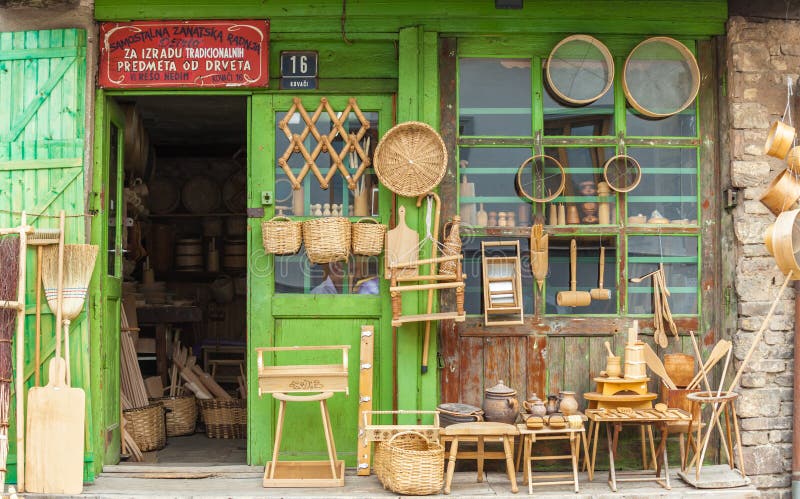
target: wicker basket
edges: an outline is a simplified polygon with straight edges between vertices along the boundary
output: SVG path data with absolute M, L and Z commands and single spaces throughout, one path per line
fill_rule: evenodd
M 462 249 L 462 242 L 459 234 L 461 217 L 457 216 L 453 216 L 452 221 L 445 224 L 445 230 L 447 230 L 447 226 L 450 225 L 449 233 L 447 235 L 444 240 L 442 250 L 442 257 L 451 256 L 460 254 Z M 456 261 L 447 261 L 439 265 L 439 272 L 442 274 L 455 274 L 457 266 Z
M 363 218 L 352 225 L 352 243 L 353 253 L 357 255 L 374 256 L 378 255 L 383 251 L 383 247 L 386 230 L 386 226 L 371 218 Z
M 405 122 L 395 126 L 386 133 L 377 145 L 374 156 L 374 168 L 380 182 L 393 192 L 401 196 L 416 197 L 433 190 L 443 179 L 447 165 L 447 149 L 441 137 L 430 125 L 419 122 Z
M 262 242 L 266 253 L 283 255 L 288 254 L 294 254 L 298 252 L 300 248 L 302 240 L 302 222 L 297 221 L 293 221 L 286 217 L 275 217 L 267 221 L 262 222 Z
M 349 257 L 351 242 L 351 222 L 345 217 L 325 217 L 308 220 L 303 223 L 303 239 L 306 249 L 307 258 L 313 263 L 321 264 L 345 260 Z
M 246 438 L 247 421 L 246 406 L 246 401 L 242 399 L 208 399 L 200 401 L 207 437 L 212 438 L 235 439 Z
M 419 432 L 409 431 L 396 434 L 385 445 L 385 453 L 384 486 L 396 493 L 406 495 L 427 495 L 439 493 L 444 482 L 444 447 L 437 442 L 431 442 Z
M 154 399 L 150 399 L 151 403 L 158 402 L 162 403 L 166 410 L 166 436 L 169 437 L 194 434 L 198 411 L 195 397 L 191 395 L 183 395 L 185 396 L 167 397 Z
M 159 401 L 144 407 L 124 410 L 123 415 L 126 420 L 125 429 L 131 436 L 141 451 L 145 452 L 163 449 L 166 444 L 165 420 L 164 415 L 164 405 Z

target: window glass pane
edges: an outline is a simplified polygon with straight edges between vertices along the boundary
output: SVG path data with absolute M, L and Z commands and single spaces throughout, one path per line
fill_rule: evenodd
M 530 59 L 480 59 L 465 58 L 460 60 L 459 71 L 459 136 L 532 136 L 531 63 Z
M 641 223 L 666 222 L 683 225 L 690 224 L 697 225 L 697 150 L 693 148 L 628 148 L 628 154 L 636 159 L 642 167 L 642 176 L 640 184 L 628 194 L 628 216 L 631 224 Z M 653 220 L 654 216 L 662 220 Z
M 546 306 L 545 313 L 550 314 L 617 314 L 617 277 L 616 264 L 617 260 L 616 243 L 616 238 L 612 237 L 594 238 L 583 238 L 577 239 L 577 267 L 576 290 L 588 292 L 598 287 L 600 246 L 605 247 L 605 264 L 603 284 L 603 288 L 611 291 L 610 300 L 592 300 L 589 306 L 575 307 L 561 306 L 557 305 L 557 293 L 570 291 L 570 245 L 571 239 L 555 239 L 551 237 L 549 241 L 549 256 L 548 260 L 549 272 L 546 284 Z
M 284 132 L 277 125 L 287 114 L 282 112 L 276 114 L 276 184 L 275 190 L 276 214 L 281 215 L 308 216 L 325 216 L 335 214 L 345 216 L 362 216 L 377 215 L 378 199 L 378 181 L 371 167 L 363 174 L 356 193 L 350 190 L 340 171 L 331 178 L 328 189 L 322 189 L 319 181 L 310 170 L 302 181 L 302 189 L 294 190 L 284 172 L 278 165 L 277 160 L 285 153 L 290 143 Z M 370 121 L 370 126 L 360 143 L 362 148 L 372 157 L 377 142 L 378 120 L 378 112 L 363 112 L 365 118 Z M 329 152 L 320 152 L 315 162 L 324 178 L 335 163 Z M 295 176 L 299 175 L 306 162 L 302 154 L 295 152 L 288 158 L 287 162 Z M 347 153 L 343 162 L 351 176 L 356 172 L 362 161 L 356 154 Z M 296 112 L 288 123 L 292 134 L 301 134 L 307 126 Z M 327 114 L 323 113 L 315 125 L 321 135 L 328 135 L 331 130 L 331 120 Z M 357 133 L 361 125 L 352 112 L 343 127 L 350 133 Z M 304 142 L 304 146 L 310 155 L 318 145 L 316 139 L 309 133 Z M 332 142 L 334 150 L 340 155 L 345 144 L 338 133 Z
M 494 241 L 513 242 L 515 238 L 497 238 L 488 237 L 484 238 L 464 238 L 462 249 L 464 256 L 463 272 L 467 275 L 465 295 L 465 309 L 467 314 L 483 314 L 483 291 L 481 241 Z M 533 287 L 534 283 L 531 271 L 528 239 L 519 239 L 521 258 L 520 266 L 522 287 L 523 307 L 524 314 L 533 314 Z M 487 248 L 487 256 L 514 256 L 515 252 L 511 248 L 505 247 L 491 248 L 490 255 Z
M 351 256 L 349 261 L 336 262 L 320 265 L 312 264 L 307 258 L 303 247 L 300 252 L 294 255 L 276 255 L 274 259 L 275 291 L 280 294 L 288 293 L 311 294 L 348 294 L 375 295 L 379 293 L 380 277 L 380 257 Z
M 604 182 L 603 173 L 603 166 L 607 159 L 614 155 L 614 148 L 604 148 L 566 147 L 564 148 L 545 148 L 545 153 L 557 159 L 565 169 L 566 175 L 565 189 L 560 196 L 547 205 L 548 216 L 559 204 L 564 204 L 565 213 L 577 215 L 579 222 L 584 225 L 599 224 L 601 216 L 607 219 L 606 224 L 615 224 L 616 203 L 616 193 L 604 186 L 597 187 L 599 183 Z M 547 223 L 552 224 L 549 216 Z M 568 221 L 574 218 L 567 217 Z
M 672 314 L 698 314 L 697 296 L 698 274 L 698 253 L 697 236 L 630 236 L 628 240 L 628 259 L 629 277 L 642 276 L 658 269 L 659 261 L 664 263 L 667 286 L 671 294 L 668 300 Z M 634 314 L 653 314 L 653 283 L 650 277 L 639 283 L 628 282 L 629 313 Z
M 487 221 L 485 225 L 498 226 L 505 219 L 504 226 L 508 226 L 509 219 L 513 218 L 513 226 L 528 225 L 532 205 L 518 195 L 515 185 L 515 175 L 520 165 L 531 156 L 531 150 L 520 148 L 470 148 L 462 147 L 459 152 L 461 183 L 461 212 L 465 225 L 480 225 L 483 217 L 479 215 L 485 212 Z
M 678 137 L 697 137 L 696 107 L 692 105 L 680 113 L 665 118 L 657 119 L 647 117 L 640 114 L 628 105 L 626 123 L 627 129 L 626 136 L 655 136 Z
M 598 100 L 590 104 L 582 106 L 567 105 L 555 97 L 548 85 L 546 85 L 543 93 L 544 111 L 544 134 L 550 136 L 614 136 L 614 91 L 613 86 Z

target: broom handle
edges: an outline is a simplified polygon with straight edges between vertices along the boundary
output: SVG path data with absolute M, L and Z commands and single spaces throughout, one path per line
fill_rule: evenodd
M 61 353 L 61 336 L 62 312 L 64 277 L 64 261 L 65 219 L 65 213 L 63 209 L 60 213 L 59 230 L 59 234 L 57 270 L 57 296 L 56 319 L 56 342 L 55 357 L 60 359 Z
M 17 488 L 19 492 L 25 492 L 25 411 L 24 376 L 24 365 L 25 308 L 27 231 L 23 230 L 27 224 L 27 217 L 24 210 L 21 215 L 21 224 L 19 234 L 18 291 L 17 300 L 20 306 L 17 310 L 15 347 L 16 353 L 15 393 L 16 401 L 16 432 L 17 460 Z
M 65 343 L 64 348 L 66 368 L 66 385 L 71 388 L 71 381 L 70 354 L 69 331 L 70 320 L 66 318 L 63 322 Z
M 37 245 L 36 281 L 36 305 L 35 328 L 35 387 L 41 386 L 40 368 L 41 358 L 41 304 L 42 282 L 42 258 L 43 252 L 42 245 Z

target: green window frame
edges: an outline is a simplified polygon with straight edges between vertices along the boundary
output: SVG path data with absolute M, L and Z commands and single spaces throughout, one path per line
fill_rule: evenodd
M 530 219 L 547 218 L 547 204 L 529 202 L 518 196 L 488 196 L 480 194 L 481 175 L 507 175 L 510 184 L 519 163 L 490 168 L 464 163 L 464 151 L 497 150 L 508 154 L 510 149 L 528 150 L 532 156 L 552 150 L 607 149 L 619 154 L 626 152 L 636 158 L 636 152 L 680 156 L 682 164 L 666 166 L 642 163 L 642 178 L 652 174 L 655 180 L 680 178 L 690 194 L 679 192 L 670 196 L 641 193 L 612 193 L 614 200 L 612 225 L 545 225 L 545 232 L 564 249 L 574 237 L 580 242 L 612 242 L 617 254 L 606 258 L 606 282 L 613 277 L 616 302 L 611 310 L 586 312 L 580 308 L 554 311 L 548 304 L 548 288 L 554 271 L 568 270 L 568 253 L 550 252 L 550 274 L 540 295 L 531 279 L 525 280 L 525 270 L 530 277 L 530 268 L 524 255 L 527 245 L 523 242 L 523 292 L 526 314 L 554 318 L 564 316 L 565 322 L 588 315 L 609 318 L 604 324 L 614 325 L 614 319 L 624 316 L 645 318 L 652 315 L 652 310 L 643 310 L 643 302 L 652 303 L 652 283 L 647 280 L 649 290 L 629 282 L 629 278 L 657 269 L 659 260 L 666 265 L 669 287 L 680 297 L 681 304 L 672 311 L 681 326 L 699 329 L 703 307 L 703 291 L 699 284 L 710 270 L 702 261 L 703 246 L 711 243 L 712 232 L 703 229 L 703 219 L 709 217 L 701 207 L 704 190 L 704 169 L 714 169 L 714 159 L 702 145 L 702 137 L 715 127 L 708 114 L 701 112 L 701 104 L 708 89 L 704 86 L 691 106 L 677 116 L 692 123 L 693 129 L 691 134 L 628 134 L 628 123 L 639 123 L 641 119 L 627 102 L 623 91 L 622 74 L 627 54 L 647 36 L 595 36 L 608 46 L 614 56 L 615 70 L 613 85 L 609 92 L 614 101 L 610 109 L 591 110 L 592 105 L 575 108 L 575 113 L 585 115 L 610 113 L 614 124 L 600 132 L 582 136 L 545 133 L 546 116 L 551 112 L 546 106 L 547 89 L 542 68 L 550 51 L 564 36 L 544 35 L 536 37 L 458 38 L 454 71 L 455 89 L 455 173 L 459 212 L 466 206 L 501 202 L 530 207 Z M 461 119 L 465 109 L 462 105 L 463 63 L 476 59 L 500 61 L 519 59 L 530 61 L 530 108 L 466 109 L 474 115 L 494 113 L 530 117 L 530 133 L 470 134 Z M 474 307 L 481 294 L 480 253 L 469 250 L 485 239 L 528 239 L 529 223 L 523 226 L 491 227 L 462 225 L 462 237 L 465 241 L 465 270 L 471 274 L 467 282 L 467 313 L 473 317 L 483 313 Z M 695 215 L 679 225 L 628 224 L 628 216 L 638 214 L 636 206 L 650 206 L 654 203 L 679 203 L 680 210 Z M 579 269 L 578 290 L 597 288 L 598 254 L 594 252 L 594 282 Z M 562 193 L 553 203 L 599 202 L 603 198 L 566 195 Z M 655 258 L 651 249 L 630 248 L 631 241 L 643 241 L 642 237 L 656 241 L 660 250 Z M 664 251 L 664 246 L 676 246 L 676 240 L 684 247 L 696 248 L 694 255 L 674 254 L 674 250 Z M 475 195 L 461 195 L 461 180 L 464 173 L 475 186 Z M 701 40 L 676 38 L 698 56 Z M 597 173 L 597 164 L 589 169 L 576 168 L 573 173 Z M 664 120 L 647 120 L 644 127 L 656 125 Z M 687 264 L 695 269 L 693 275 L 684 275 Z M 684 270 L 670 278 L 672 266 Z M 579 267 L 584 259 L 591 258 L 579 253 Z

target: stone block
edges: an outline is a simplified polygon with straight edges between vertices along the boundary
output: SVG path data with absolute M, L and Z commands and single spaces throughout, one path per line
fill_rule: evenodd
M 736 187 L 751 187 L 760 185 L 767 182 L 771 178 L 770 165 L 764 161 L 732 161 L 731 166 L 731 177 L 732 185 Z
M 771 213 L 765 205 L 759 201 L 755 200 L 746 200 L 744 203 L 744 207 L 745 213 L 749 214 L 762 215 L 770 215 Z M 773 268 L 775 264 L 773 259 L 772 264 Z
M 780 50 L 782 54 L 794 56 L 800 56 L 800 44 L 786 43 L 782 43 L 780 46 Z
M 761 446 L 743 447 L 743 455 L 749 476 L 756 475 L 775 474 L 784 472 L 784 459 L 781 451 L 777 446 L 771 445 L 759 445 Z
M 776 417 L 780 415 L 781 405 L 780 407 L 781 397 L 780 389 L 768 389 L 750 389 L 742 390 L 737 401 L 737 412 L 740 417 Z
M 774 443 L 792 443 L 792 438 L 793 432 L 788 430 L 774 430 L 769 432 L 769 442 Z
M 734 230 L 737 240 L 743 244 L 760 244 L 763 248 L 763 236 L 766 229 L 772 222 L 770 218 L 766 216 L 750 216 L 745 219 L 738 219 L 734 221 Z
M 761 388 L 766 386 L 767 382 L 767 377 L 766 373 L 760 372 L 753 372 L 749 373 L 743 374 L 740 380 L 740 385 L 745 388 Z
M 756 418 L 741 418 L 740 423 L 741 430 L 748 431 L 765 430 L 788 429 L 792 429 L 792 418 L 788 417 L 779 417 L 773 418 L 760 417 Z
M 738 129 L 767 129 L 770 125 L 767 108 L 763 105 L 758 103 L 735 103 L 731 105 L 731 119 L 733 128 Z
M 769 69 L 770 55 L 767 44 L 763 42 L 753 41 L 745 42 L 733 43 L 730 48 L 733 66 L 736 71 L 749 72 L 754 72 Z
M 792 377 L 794 377 L 792 373 L 781 373 L 783 374 L 776 375 L 773 380 L 776 385 L 786 387 L 792 387 L 794 382 Z
M 739 311 L 741 316 L 766 316 L 770 308 L 772 303 L 768 301 L 759 301 L 753 302 L 739 303 Z M 793 289 L 789 288 L 784 292 L 784 299 L 781 300 L 776 307 L 775 314 L 780 315 L 788 315 L 794 313 L 794 304 L 793 300 L 794 294 Z
M 777 360 L 767 359 L 761 360 L 751 360 L 747 367 L 748 371 L 755 372 L 778 373 L 784 372 L 786 369 L 786 361 L 778 359 Z M 752 358 L 755 359 L 757 353 L 754 353 Z
M 762 431 L 742 431 L 741 434 L 742 445 L 750 447 L 751 446 L 765 445 L 769 443 L 769 438 L 768 432 Z

